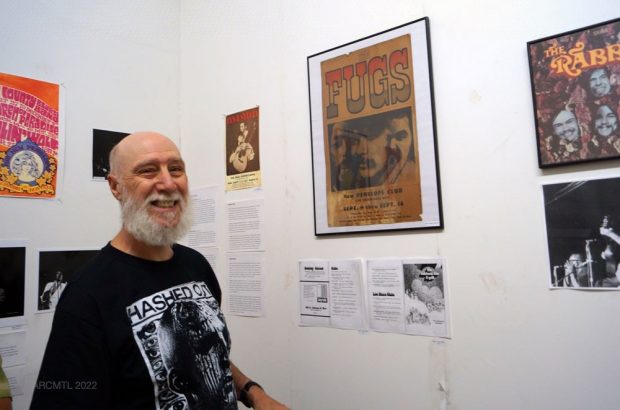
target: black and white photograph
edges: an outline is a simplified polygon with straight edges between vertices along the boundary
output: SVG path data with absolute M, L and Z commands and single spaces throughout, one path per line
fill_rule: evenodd
M 39 275 L 38 294 L 37 301 L 38 311 L 53 311 L 69 281 L 73 279 L 73 275 L 77 269 L 83 265 L 96 255 L 99 250 L 65 250 L 43 251 L 39 251 Z
M 110 170 L 109 163 L 109 154 L 113 147 L 125 137 L 130 134 L 128 133 L 111 131 L 97 129 L 93 129 L 93 151 L 92 158 L 93 180 L 105 180 Z
M 4 246 L 0 245 L 0 326 L 9 326 L 15 324 L 7 318 L 24 317 L 24 295 L 25 273 L 25 266 L 26 248 L 21 246 Z
M 618 265 L 620 258 L 620 205 L 618 193 L 620 189 L 620 176 L 615 178 L 582 180 L 564 183 L 547 184 L 543 186 L 549 262 L 550 288 L 611 289 L 618 289 L 620 285 L 620 271 Z

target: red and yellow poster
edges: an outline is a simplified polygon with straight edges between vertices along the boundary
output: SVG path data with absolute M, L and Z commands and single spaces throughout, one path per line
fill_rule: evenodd
M 330 227 L 401 223 L 421 220 L 422 208 L 417 129 L 416 125 L 411 36 L 407 34 L 321 62 L 324 150 L 326 169 L 327 220 Z
M 0 196 L 10 196 L 36 198 L 52 198 L 56 196 L 56 188 L 59 156 L 59 111 L 60 85 L 12 75 L 0 73 Z
M 259 128 L 259 107 L 250 109 L 232 114 L 226 116 L 226 148 L 227 156 L 226 191 L 258 187 L 261 186 L 260 151 Z
M 539 164 L 541 168 L 573 163 L 620 157 L 620 19 L 533 41 L 528 43 L 529 58 L 535 113 Z

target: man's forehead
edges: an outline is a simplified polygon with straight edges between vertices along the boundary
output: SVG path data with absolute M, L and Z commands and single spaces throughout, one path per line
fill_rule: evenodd
M 129 166 L 135 166 L 135 164 L 147 161 L 160 161 L 181 160 L 181 155 L 175 143 L 166 137 L 160 134 L 148 132 L 142 132 L 129 135 L 118 144 L 118 158 L 122 167 Z
M 554 122 L 555 123 L 561 122 L 575 118 L 574 114 L 572 112 L 566 111 L 562 111 L 555 117 Z

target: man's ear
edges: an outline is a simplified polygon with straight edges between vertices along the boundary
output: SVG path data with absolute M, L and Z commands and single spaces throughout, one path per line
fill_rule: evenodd
M 115 198 L 120 201 L 121 197 L 121 194 L 119 185 L 117 177 L 115 175 L 109 174 L 107 178 L 108 183 L 110 190 Z

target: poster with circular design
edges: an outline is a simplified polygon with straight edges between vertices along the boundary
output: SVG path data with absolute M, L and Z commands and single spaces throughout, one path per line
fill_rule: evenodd
M 36 198 L 54 198 L 57 194 L 57 181 L 60 138 L 59 110 L 60 90 L 59 85 L 42 81 L 0 73 L 0 196 L 10 196 Z

